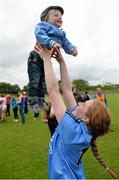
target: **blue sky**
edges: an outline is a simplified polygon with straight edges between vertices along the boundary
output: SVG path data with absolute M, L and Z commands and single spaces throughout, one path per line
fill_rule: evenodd
M 62 52 L 68 67 L 70 73 L 71 79 L 82 79 L 86 80 L 91 84 L 102 84 L 106 82 L 117 83 L 119 84 L 119 0 L 76 0 L 74 1 L 54 0 L 0 0 L 0 82 L 7 82 L 13 84 L 18 84 L 21 88 L 28 83 L 27 66 L 27 61 L 29 53 L 32 50 L 35 43 L 34 29 L 36 24 L 40 21 L 40 15 L 43 10 L 48 6 L 53 5 L 59 5 L 64 8 L 63 23 L 62 29 L 66 31 L 68 39 L 75 45 L 77 46 L 79 53 L 77 57 L 73 57 Z M 59 68 L 57 63 L 53 61 L 54 68 L 56 72 L 57 77 L 59 80 Z

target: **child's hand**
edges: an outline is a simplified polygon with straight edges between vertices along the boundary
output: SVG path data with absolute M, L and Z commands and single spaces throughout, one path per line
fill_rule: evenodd
M 73 48 L 71 51 L 71 55 L 76 56 L 77 56 L 78 53 L 77 48 Z
M 60 43 L 56 43 L 53 45 L 53 49 L 54 48 L 57 50 L 59 50 L 59 48 L 63 48 L 62 47 Z

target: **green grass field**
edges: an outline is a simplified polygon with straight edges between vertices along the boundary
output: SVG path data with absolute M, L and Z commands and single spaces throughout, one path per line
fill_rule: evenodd
M 26 125 L 21 125 L 19 116 L 19 122 L 15 123 L 13 120 L 13 115 L 11 111 L 11 115 L 5 123 L 0 123 L 0 179 L 47 179 L 48 177 L 47 170 L 47 166 L 48 146 L 50 138 L 50 134 L 48 128 L 46 124 L 42 123 L 42 114 L 38 120 L 34 120 L 31 111 L 26 117 Z M 103 137 L 100 137 L 97 141 L 100 155 L 103 159 L 109 166 L 111 168 L 119 175 L 119 94 L 108 94 L 107 96 L 110 112 L 111 110 L 112 122 L 111 127 L 114 131 Z M 97 161 L 93 156 L 91 151 L 89 149 L 83 158 L 87 180 L 88 179 L 111 179 L 107 172 L 103 168 Z

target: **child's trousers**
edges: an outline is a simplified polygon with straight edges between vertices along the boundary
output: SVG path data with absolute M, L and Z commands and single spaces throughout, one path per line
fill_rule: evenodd
M 29 56 L 28 59 L 28 69 L 29 85 L 29 97 L 39 97 L 44 98 L 46 91 L 46 87 L 44 74 L 44 70 L 43 61 L 37 53 L 33 50 L 34 51 L 31 51 Z

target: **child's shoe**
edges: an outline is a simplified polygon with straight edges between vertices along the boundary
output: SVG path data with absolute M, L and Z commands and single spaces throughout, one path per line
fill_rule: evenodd
M 49 108 L 48 104 L 43 97 L 42 97 L 38 99 L 38 103 L 40 108 L 44 110 L 48 110 Z
M 32 106 L 32 111 L 33 109 L 34 114 L 39 114 L 40 110 L 39 106 L 40 105 L 36 104 Z
M 29 97 L 29 105 L 33 106 L 37 104 L 38 104 L 40 109 L 47 110 L 49 109 L 49 107 L 47 103 L 44 98 L 45 97 L 40 97 L 32 96 L 34 97 Z
M 30 97 L 29 98 L 29 105 L 33 106 L 33 105 L 37 104 L 38 100 L 38 97 L 34 96 Z

